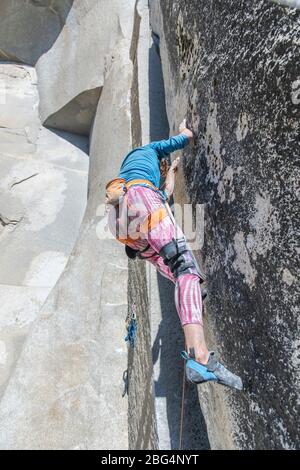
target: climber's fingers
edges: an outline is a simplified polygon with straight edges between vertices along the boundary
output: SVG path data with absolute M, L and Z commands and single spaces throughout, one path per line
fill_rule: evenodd
M 186 118 L 180 123 L 179 128 L 179 132 L 183 132 L 186 128 Z
M 177 168 L 180 162 L 180 157 L 178 157 L 172 162 L 171 167 L 172 170 L 173 168 L 173 171 L 177 171 Z

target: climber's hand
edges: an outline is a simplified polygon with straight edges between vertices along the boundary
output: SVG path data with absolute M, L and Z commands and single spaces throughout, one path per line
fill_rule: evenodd
M 185 119 L 180 123 L 179 128 L 179 132 L 182 133 L 186 128 L 186 119 Z
M 167 195 L 168 199 L 170 198 L 173 193 L 175 184 L 175 173 L 179 164 L 180 160 L 180 157 L 178 157 L 172 162 L 167 174 L 165 182 L 165 191 Z
M 185 134 L 191 140 L 192 140 L 194 136 L 193 132 L 189 129 L 187 127 L 186 123 L 186 119 L 184 119 L 179 126 L 179 131 L 181 134 Z
M 177 157 L 171 164 L 170 169 L 171 171 L 176 172 L 179 164 L 180 162 L 180 157 Z

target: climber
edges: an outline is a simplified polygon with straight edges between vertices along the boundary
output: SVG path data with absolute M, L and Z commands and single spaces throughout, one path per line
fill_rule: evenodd
M 108 218 L 110 230 L 117 239 L 124 244 L 127 256 L 131 258 L 139 257 L 152 263 L 160 273 L 175 284 L 175 303 L 184 333 L 187 352 L 183 351 L 182 356 L 186 361 L 186 375 L 189 382 L 198 383 L 213 381 L 242 390 L 242 382 L 240 378 L 229 371 L 219 362 L 214 358 L 214 353 L 209 351 L 206 345 L 203 328 L 202 315 L 202 301 L 200 284 L 204 277 L 191 251 L 188 247 L 185 236 L 175 221 L 167 203 L 173 193 L 176 173 L 180 158 L 174 160 L 167 172 L 165 163 L 170 153 L 183 148 L 189 144 L 194 138 L 192 130 L 188 129 L 185 120 L 179 126 L 179 134 L 166 140 L 153 142 L 145 146 L 133 149 L 123 160 L 118 177 L 107 184 L 106 189 L 106 202 L 110 208 Z M 166 179 L 163 188 L 159 189 L 162 172 Z

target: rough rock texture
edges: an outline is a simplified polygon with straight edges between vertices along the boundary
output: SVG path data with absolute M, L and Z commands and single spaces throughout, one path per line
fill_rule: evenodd
M 129 411 L 128 415 L 129 433 L 129 449 L 156 449 L 159 447 L 155 416 L 153 376 L 153 369 L 151 351 L 151 325 L 149 315 L 149 305 L 145 262 L 139 261 L 130 261 L 129 266 L 128 313 L 130 314 L 135 305 L 137 318 L 137 336 L 136 343 L 134 348 L 130 347 L 128 357 L 128 389 Z
M 23 343 L 40 307 L 62 272 L 75 241 L 85 208 L 86 202 L 88 170 L 87 139 L 71 134 L 58 134 L 42 127 L 38 114 L 38 96 L 35 70 L 31 67 L 17 64 L 0 63 L 0 169 L 1 173 L 0 190 L 0 283 L 1 296 L 0 317 L 0 397 L 3 392 L 20 353 Z
M 209 295 L 206 324 L 210 347 L 215 345 L 224 362 L 243 377 L 245 388 L 244 393 L 234 393 L 213 385 L 198 388 L 212 448 L 299 448 L 299 431 L 297 415 L 297 400 L 299 396 L 299 331 L 298 327 L 296 269 L 298 257 L 295 244 L 297 215 L 296 186 L 300 176 L 295 165 L 299 149 L 299 41 L 300 25 L 299 12 L 265 1 L 212 1 L 153 0 L 151 4 L 152 26 L 160 38 L 170 128 L 174 131 L 180 117 L 186 113 L 197 137 L 194 147 L 185 152 L 183 170 L 176 200 L 184 203 L 187 196 L 193 204 L 205 202 L 205 244 L 202 253 L 207 270 Z
M 118 169 L 122 157 L 131 146 L 131 102 L 132 66 L 130 55 L 135 1 L 111 2 L 112 10 L 106 9 L 105 18 L 113 17 L 116 23 L 121 25 L 115 36 L 111 36 L 112 43 L 104 71 L 100 72 L 104 59 L 99 48 L 97 54 L 97 64 L 93 64 L 103 78 L 102 91 L 92 129 L 90 145 L 89 197 L 87 207 L 78 239 L 62 275 L 47 299 L 28 337 L 13 374 L 8 384 L 0 404 L 0 448 L 5 449 L 75 449 L 127 448 L 127 400 L 122 398 L 123 386 L 122 376 L 126 367 L 127 357 L 124 336 L 124 320 L 127 308 L 127 262 L 122 249 L 114 240 L 107 239 L 106 223 L 103 214 L 106 181 L 112 178 Z M 75 11 L 69 13 L 77 18 L 77 28 L 63 32 L 66 49 L 60 52 L 71 60 L 68 44 L 72 42 L 72 34 L 81 35 L 80 28 L 86 28 L 85 20 L 89 13 L 86 2 L 74 2 Z M 41 109 L 49 109 L 49 114 L 70 102 L 70 96 L 59 92 L 59 82 L 54 82 L 58 93 L 52 95 L 57 101 L 51 110 L 43 100 L 43 86 L 41 77 Z M 79 91 L 72 87 L 72 71 L 76 70 L 78 59 L 82 52 L 79 47 L 73 49 L 73 69 L 70 65 L 70 88 L 75 96 Z M 88 75 L 87 67 L 81 69 L 82 84 L 78 88 L 80 92 L 87 90 L 94 79 L 83 81 L 84 72 Z M 66 85 L 62 77 L 60 91 Z M 82 18 L 76 16 L 81 8 Z M 50 117 L 44 112 L 44 119 Z M 111 129 L 118 129 L 117 135 Z M 86 63 L 91 64 L 91 57 Z
M 300 9 L 300 0 L 269 0 L 280 5 L 287 6 L 291 8 L 295 8 Z
M 50 49 L 55 42 L 63 27 L 74 0 L 1 0 L 0 9 L 1 24 L 0 35 L 0 59 L 22 62 L 30 65 L 34 65 L 40 56 Z

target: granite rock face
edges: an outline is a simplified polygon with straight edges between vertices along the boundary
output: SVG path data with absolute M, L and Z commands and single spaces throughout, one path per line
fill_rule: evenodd
M 55 129 L 60 129 L 81 135 L 89 136 L 90 131 L 96 111 L 102 88 L 98 87 L 90 90 L 84 91 L 75 97 L 69 102 L 55 113 L 50 116 L 45 120 L 44 125 L 47 127 L 51 127 Z
M 40 106 L 41 121 L 48 126 L 58 127 L 70 131 L 87 135 L 92 124 L 105 76 L 118 55 L 120 38 L 125 38 L 128 33 L 127 27 L 128 21 L 128 6 L 126 0 L 110 0 L 108 5 L 107 0 L 74 0 L 59 35 L 49 51 L 42 55 L 36 63 L 36 67 L 38 78 L 38 86 L 41 99 Z
M 184 448 L 294 448 L 300 445 L 296 410 L 299 393 L 299 337 L 297 328 L 295 227 L 298 220 L 296 198 L 300 92 L 299 57 L 299 12 L 268 1 L 151 0 L 151 22 L 155 35 L 150 39 L 148 0 L 2 0 L 0 7 L 0 155 L 0 289 L 1 299 L 0 314 L 0 449 L 83 449 L 178 448 L 182 368 L 176 355 L 183 346 L 182 334 L 172 300 L 172 286 L 166 284 L 141 262 L 128 264 L 123 248 L 108 233 L 104 205 L 106 182 L 116 176 L 122 159 L 131 147 L 157 139 L 176 133 L 179 121 L 186 115 L 197 136 L 193 146 L 185 150 L 176 188 L 177 202 L 205 205 L 204 247 L 196 254 L 206 267 L 209 296 L 204 319 L 209 346 L 217 350 L 226 364 L 244 379 L 245 392 L 233 392 L 212 384 L 198 388 L 202 412 L 195 388 L 186 394 L 185 409 Z M 136 350 L 126 353 L 124 319 L 133 302 L 138 306 L 138 333 Z M 128 399 L 123 394 L 127 365 L 129 385 Z M 201 239 L 202 226 L 196 219 L 197 239 Z M 164 87 L 157 66 L 162 58 Z M 89 151 L 88 198 L 86 192 L 88 160 Z M 86 210 L 79 230 L 79 225 L 85 204 Z M 168 117 L 163 106 L 165 94 Z
M 88 135 L 95 113 L 105 75 L 116 55 L 113 51 L 118 44 L 119 38 L 126 35 L 127 3 L 123 0 L 110 0 L 108 5 L 107 0 L 32 0 L 24 2 L 23 0 L 2 0 L 0 7 L 1 26 L 0 37 L 0 59 L 24 63 L 36 66 L 40 99 L 40 114 L 42 123 L 48 126 L 79 134 Z
M 20 356 L 13 369 L 0 403 L 0 448 L 5 449 L 119 449 L 128 447 L 127 426 L 127 398 L 122 399 L 123 385 L 122 375 L 128 363 L 124 338 L 124 323 L 127 307 L 127 261 L 121 247 L 107 235 L 104 211 L 105 183 L 116 174 L 122 158 L 131 146 L 131 106 L 132 62 L 130 56 L 134 18 L 135 1 L 110 2 L 103 16 L 103 8 L 108 2 L 80 1 L 72 2 L 69 14 L 72 28 L 62 29 L 48 53 L 43 55 L 37 65 L 37 87 L 35 82 L 33 105 L 37 113 L 37 88 L 40 100 L 39 109 L 42 123 L 61 109 L 58 126 L 65 130 L 64 121 L 73 110 L 72 105 L 66 114 L 66 106 L 76 97 L 83 98 L 83 108 L 89 111 L 88 119 L 74 120 L 70 130 L 78 132 L 78 121 L 86 127 L 83 133 L 90 134 L 89 150 L 90 156 L 88 198 L 85 214 L 79 231 L 72 232 L 70 219 L 75 216 L 74 202 L 86 203 L 86 193 L 75 192 L 63 220 L 70 232 L 66 237 L 77 236 L 77 240 L 70 256 L 64 259 L 64 270 L 40 311 L 28 335 L 24 346 L 19 348 Z M 69 154 L 59 147 L 51 147 L 50 133 L 60 142 L 64 139 L 68 147 L 71 135 L 62 130 L 51 132 L 43 127 L 38 119 L 38 132 L 30 126 L 13 138 L 7 130 L 5 153 L 13 147 L 18 160 L 22 152 L 29 154 L 26 163 L 33 164 L 34 173 L 12 174 L 10 189 L 21 192 L 21 180 L 31 177 L 22 184 L 37 183 L 43 166 L 48 161 L 57 169 L 62 161 L 66 170 L 77 163 L 77 152 Z M 66 181 L 60 189 L 61 179 L 57 178 L 57 186 L 42 206 L 46 209 L 46 214 L 40 211 L 30 222 L 33 230 L 37 230 L 42 223 L 54 223 L 56 210 L 49 210 L 66 190 Z M 37 280 L 39 271 L 46 264 L 49 275 L 55 258 L 48 252 L 48 258 L 39 260 L 32 268 L 28 277 L 33 286 Z M 12 207 L 9 212 L 7 203 L 1 222 L 4 231 L 17 219 Z M 40 151 L 45 160 L 35 169 L 35 150 Z M 24 309 L 32 304 L 29 290 L 26 299 L 18 298 Z M 23 93 L 24 113 L 31 112 L 31 100 L 25 107 L 25 100 L 29 100 L 28 93 Z M 60 74 L 62 56 L 68 66 L 65 73 Z M 51 84 L 45 82 L 48 67 L 52 69 Z M 76 135 L 73 140 L 78 148 L 84 137 Z M 106 17 L 107 27 L 101 32 L 98 25 Z M 36 8 L 45 8 L 46 2 L 33 2 Z M 27 67 L 18 65 L 16 70 L 25 74 Z M 1 361 L 6 354 L 0 342 Z M 90 100 L 90 89 L 99 92 Z M 75 98 L 76 109 L 79 115 L 85 114 L 79 108 Z M 39 239 L 34 239 L 33 248 L 39 247 Z M 74 35 L 78 35 L 80 42 L 74 43 Z M 78 168 L 75 175 L 81 176 L 82 170 Z M 37 135 L 40 143 L 35 147 Z M 95 37 L 89 33 L 96 30 Z
M 64 25 L 69 12 L 74 0 L 2 0 L 0 7 L 1 26 L 0 35 L 0 59 L 5 60 L 11 60 L 31 65 L 35 65 L 39 57 L 52 47 L 60 33 Z
M 200 399 L 206 420 L 211 446 L 215 448 L 299 448 L 299 430 L 297 422 L 297 401 L 299 397 L 299 333 L 297 299 L 297 271 L 296 226 L 299 219 L 296 188 L 299 183 L 299 172 L 295 166 L 299 154 L 299 95 L 300 89 L 299 50 L 300 17 L 298 11 L 266 1 L 208 1 L 154 0 L 150 3 L 152 28 L 159 37 L 164 73 L 167 108 L 171 131 L 175 132 L 178 122 L 185 114 L 197 137 L 194 146 L 185 151 L 183 167 L 177 189 L 177 201 L 205 205 L 205 242 L 201 253 L 208 278 L 209 298 L 207 302 L 206 327 L 210 347 L 215 346 L 225 363 L 244 379 L 245 392 L 234 393 L 213 385 L 199 387 Z
M 41 306 L 62 272 L 75 242 L 86 204 L 88 172 L 88 139 L 72 134 L 59 133 L 43 128 L 38 113 L 38 102 L 37 79 L 35 69 L 30 66 L 1 62 L 0 67 L 0 167 L 1 174 L 0 189 L 0 286 L 1 293 L 0 320 L 0 396 L 2 396 L 9 378 L 13 371 L 26 337 Z

